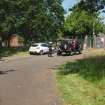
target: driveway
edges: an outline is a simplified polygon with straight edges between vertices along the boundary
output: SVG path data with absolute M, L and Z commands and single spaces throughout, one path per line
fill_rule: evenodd
M 62 105 L 63 102 L 62 101 L 58 93 L 59 93 L 57 89 L 55 77 L 56 67 L 66 61 L 71 61 L 77 59 L 83 58 L 83 57 L 82 53 L 81 55 L 67 56 L 61 56 L 57 57 L 55 54 L 53 57 L 48 57 L 47 55 L 37 56 L 27 56 L 23 57 L 19 56 L 16 57 L 4 58 L 5 59 L 0 61 L 0 105 Z

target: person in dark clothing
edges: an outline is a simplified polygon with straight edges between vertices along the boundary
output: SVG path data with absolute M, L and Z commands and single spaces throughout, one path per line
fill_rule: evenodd
M 49 43 L 49 48 L 48 57 L 52 57 L 52 42 Z

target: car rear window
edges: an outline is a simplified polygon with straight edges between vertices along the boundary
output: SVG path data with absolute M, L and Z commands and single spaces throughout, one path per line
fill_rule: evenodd
M 35 44 L 30 45 L 33 47 L 37 47 L 39 45 Z

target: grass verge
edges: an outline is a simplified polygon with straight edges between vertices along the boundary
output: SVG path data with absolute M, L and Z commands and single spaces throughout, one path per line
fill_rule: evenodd
M 59 70 L 57 74 L 57 78 L 58 86 L 62 94 L 64 101 L 65 105 L 105 105 L 105 55 L 101 52 L 100 54 L 99 51 L 97 56 L 97 54 L 94 56 L 90 56 L 90 57 L 79 60 L 72 62 L 68 62 L 59 67 Z
M 3 57 L 5 57 L 17 55 L 26 55 L 28 53 L 27 50 L 28 52 L 27 48 L 2 48 L 0 52 L 0 56 Z

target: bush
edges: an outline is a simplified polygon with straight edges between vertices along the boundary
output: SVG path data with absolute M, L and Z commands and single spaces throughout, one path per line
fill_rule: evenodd
M 19 52 L 25 52 L 29 49 L 28 48 L 22 47 L 20 48 L 2 48 L 0 53 L 1 57 L 4 57 L 11 56 L 18 53 Z

